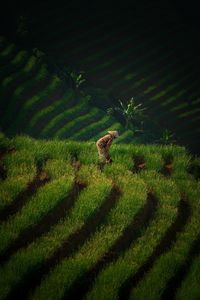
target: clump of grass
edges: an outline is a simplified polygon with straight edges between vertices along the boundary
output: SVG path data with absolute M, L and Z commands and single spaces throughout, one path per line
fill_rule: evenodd
M 74 179 L 74 175 L 70 166 L 65 162 L 65 170 L 63 166 L 63 161 L 55 162 L 57 161 L 52 161 L 47 164 L 47 172 L 49 169 L 52 181 L 37 190 L 36 195 L 32 196 L 30 200 L 13 218 L 9 219 L 7 223 L 3 223 L 0 227 L 0 234 L 2 242 L 0 248 L 0 252 L 4 251 L 14 239 L 16 239 L 22 231 L 32 226 L 38 222 L 46 213 L 54 208 L 69 192 L 71 188 Z M 55 165 L 60 165 L 60 169 L 54 169 Z M 71 171 L 68 174 L 67 170 Z M 53 166 L 50 166 L 51 163 Z
M 40 238 L 30 245 L 27 249 L 23 249 L 11 258 L 11 260 L 0 270 L 0 274 L 4 274 L 3 279 L 0 284 L 0 289 L 2 297 L 6 297 L 11 289 L 13 284 L 16 284 L 25 277 L 28 272 L 50 256 L 69 236 L 71 234 L 80 229 L 88 218 L 97 211 L 99 207 L 109 194 L 112 188 L 111 181 L 104 176 L 95 168 L 91 174 L 91 169 L 86 166 L 80 169 L 80 172 L 77 176 L 77 180 L 80 181 L 89 182 L 90 184 L 78 197 L 74 207 L 68 215 L 54 227 L 51 230 L 47 235 Z M 36 213 L 36 202 L 41 201 L 47 204 L 47 198 L 50 206 L 54 197 L 54 202 L 63 190 L 61 187 L 65 187 L 71 185 L 71 180 L 68 175 L 67 177 L 54 180 L 51 184 L 51 191 L 48 189 L 44 189 L 30 204 L 33 210 L 33 215 Z M 25 220 L 24 221 L 20 223 L 20 228 L 24 225 Z M 26 220 L 26 215 L 24 212 L 23 216 Z M 11 269 L 16 271 L 11 273 Z M 52 190 L 54 185 L 55 191 Z M 67 192 L 65 189 L 65 197 Z M 43 211 L 46 209 L 43 206 Z M 33 216 L 31 217 L 33 222 Z M 4 246 L 5 248 L 5 241 Z
M 124 228 L 128 225 L 144 203 L 146 196 L 146 191 L 144 182 L 137 177 L 133 178 L 132 176 L 122 177 L 118 177 L 117 183 L 123 192 L 123 195 L 115 208 L 111 210 L 107 217 L 106 223 L 102 225 L 100 229 L 86 242 L 80 250 L 68 259 L 63 261 L 55 267 L 49 275 L 45 279 L 35 293 L 33 299 L 44 298 L 54 299 L 56 293 L 59 299 L 63 297 L 64 293 L 69 289 L 73 282 L 93 266 L 113 244 L 122 233 Z M 126 189 L 128 183 L 131 189 Z M 62 277 L 58 275 L 62 273 Z
M 87 299 L 95 299 L 98 294 L 98 299 L 117 299 L 118 295 L 118 290 L 124 281 L 132 274 L 136 273 L 139 267 L 143 264 L 168 228 L 173 222 L 176 216 L 177 210 L 177 205 L 180 199 L 180 196 L 174 183 L 170 180 L 166 180 L 159 176 L 154 172 L 154 177 L 152 177 L 152 173 L 147 175 L 147 171 L 145 177 L 143 173 L 143 178 L 145 178 L 148 185 L 153 191 L 159 202 L 159 206 L 154 219 L 149 226 L 143 233 L 143 234 L 134 245 L 129 248 L 126 252 L 121 255 L 117 261 L 111 264 L 105 269 L 101 273 L 96 279 L 93 287 L 90 293 L 87 295 Z
M 183 180 L 177 179 L 177 183 L 181 192 L 186 195 L 191 207 L 191 217 L 185 226 L 183 232 L 177 235 L 177 239 L 172 248 L 161 256 L 156 262 L 151 270 L 146 275 L 136 288 L 132 289 L 131 298 L 136 299 L 159 299 L 165 289 L 170 278 L 173 277 L 180 266 L 183 265 L 194 242 L 198 237 L 200 231 L 199 230 L 200 221 L 199 220 L 199 210 L 200 206 L 199 195 L 200 190 L 199 189 L 200 186 L 194 182 L 189 180 Z M 191 283 L 190 290 L 190 295 L 188 295 L 188 291 L 183 288 L 179 293 L 178 299 L 195 299 L 195 294 L 200 292 L 197 288 L 197 282 L 194 282 L 194 289 L 195 290 L 191 289 L 193 285 L 191 281 L 192 277 L 192 272 L 189 272 L 188 281 Z M 195 265 L 194 269 L 195 271 L 196 267 Z

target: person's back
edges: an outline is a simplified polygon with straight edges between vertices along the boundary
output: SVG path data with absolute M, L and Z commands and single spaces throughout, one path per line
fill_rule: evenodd
M 116 131 L 108 131 L 108 134 L 99 139 L 96 143 L 96 144 L 98 151 L 100 160 L 107 163 L 113 162 L 112 161 L 109 154 L 109 149 L 114 138 L 118 137 L 119 135 L 120 134 Z

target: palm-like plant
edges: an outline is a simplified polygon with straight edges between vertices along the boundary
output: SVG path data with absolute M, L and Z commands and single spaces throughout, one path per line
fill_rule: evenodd
M 176 141 L 172 138 L 174 138 L 174 134 L 167 129 L 165 129 L 162 133 L 162 135 L 160 139 L 161 141 L 161 143 L 166 144 L 174 143 Z
M 114 109 L 110 108 L 107 111 L 110 115 L 114 110 L 118 112 L 124 117 L 125 121 L 125 127 L 133 130 L 134 131 L 139 131 L 139 128 L 141 128 L 143 124 L 144 120 L 144 110 L 147 108 L 142 108 L 142 104 L 136 104 L 134 99 L 133 97 L 126 103 L 128 104 L 124 104 L 121 100 L 118 100 L 120 105 L 119 107 L 115 107 Z

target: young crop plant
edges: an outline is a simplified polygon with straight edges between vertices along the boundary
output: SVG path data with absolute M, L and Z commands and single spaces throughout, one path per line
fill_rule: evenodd
M 128 101 L 126 106 L 120 99 L 119 102 L 120 106 L 118 107 L 110 108 L 109 107 L 108 112 L 110 115 L 113 111 L 117 111 L 118 112 L 124 117 L 125 121 L 125 128 L 133 130 L 135 132 L 139 130 L 141 130 L 142 127 L 144 122 L 144 112 L 145 108 L 142 108 L 142 104 L 136 104 L 136 103 L 133 97 Z
M 167 144 L 165 145 L 175 143 L 174 135 L 175 134 L 171 132 L 167 129 L 165 129 L 162 134 L 161 139 L 160 137 L 160 142 L 163 144 Z

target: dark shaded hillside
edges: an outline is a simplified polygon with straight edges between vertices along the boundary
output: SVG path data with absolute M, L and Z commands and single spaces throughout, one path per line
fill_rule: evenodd
M 62 67 L 71 66 L 86 72 L 87 79 L 91 85 L 105 89 L 115 104 L 118 98 L 126 100 L 133 96 L 138 102 L 142 102 L 148 109 L 148 113 L 162 128 L 168 128 L 177 134 L 181 142 L 195 153 L 199 153 L 200 87 L 199 83 L 200 73 L 200 68 L 198 32 L 198 21 L 195 23 L 195 7 L 192 3 L 188 4 L 178 1 L 155 1 L 150 2 L 144 1 L 126 1 L 120 4 L 110 3 L 99 1 L 94 2 L 90 1 L 80 2 L 69 1 L 65 2 L 43 1 L 38 4 L 31 4 L 29 8 L 23 5 L 15 7 L 18 11 L 27 16 L 29 33 L 25 44 L 29 43 L 31 47 L 35 46 L 41 49 Z M 14 32 L 17 20 L 14 16 L 10 32 Z

